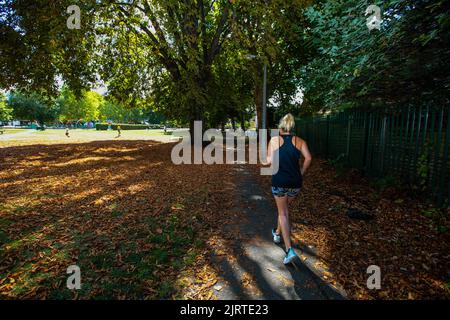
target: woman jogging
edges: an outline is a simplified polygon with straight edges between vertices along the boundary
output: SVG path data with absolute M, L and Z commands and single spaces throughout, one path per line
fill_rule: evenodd
M 302 186 L 302 178 L 311 163 L 312 159 L 306 142 L 300 138 L 292 134 L 295 124 L 295 118 L 290 114 L 286 114 L 279 123 L 280 135 L 272 138 L 269 143 L 268 152 L 267 163 L 271 164 L 275 157 L 278 157 L 279 163 L 279 169 L 277 173 L 272 176 L 272 193 L 274 196 L 278 211 L 278 224 L 277 228 L 272 230 L 273 241 L 278 244 L 281 243 L 281 235 L 283 238 L 286 250 L 286 255 L 284 259 L 284 264 L 290 264 L 297 256 L 291 245 L 291 227 L 289 217 L 288 205 L 292 202 L 299 193 Z M 304 158 L 303 166 L 300 169 L 300 160 L 302 154 Z

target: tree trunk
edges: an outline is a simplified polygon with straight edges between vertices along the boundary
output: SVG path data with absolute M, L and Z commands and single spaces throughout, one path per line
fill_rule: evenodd
M 244 113 L 241 113 L 241 128 L 244 132 L 246 131 L 245 122 L 245 117 Z
M 262 127 L 262 108 L 263 94 L 263 90 L 262 85 L 257 83 L 255 89 L 255 105 L 257 117 L 257 124 L 256 122 L 257 129 L 261 129 Z
M 191 114 L 189 124 L 189 128 L 191 140 L 191 144 L 193 145 L 195 140 L 194 139 L 194 133 L 195 135 L 194 129 L 194 125 L 195 121 L 200 121 L 202 122 L 202 126 L 201 128 L 202 132 L 200 132 L 202 138 L 203 140 L 203 135 L 208 128 L 205 125 L 202 113 L 199 111 L 201 107 L 195 106 Z M 203 145 L 207 145 L 207 143 L 202 143 Z
M 191 101 L 193 108 L 190 117 L 190 128 L 191 144 L 195 143 L 194 142 L 194 121 L 202 121 L 202 138 L 204 133 L 207 129 L 203 120 L 204 120 L 203 115 L 206 106 L 199 105 L 197 101 Z M 196 78 L 197 86 L 202 90 L 206 90 L 207 84 L 211 76 L 211 71 L 209 65 L 203 67 L 202 71 L 194 78 Z

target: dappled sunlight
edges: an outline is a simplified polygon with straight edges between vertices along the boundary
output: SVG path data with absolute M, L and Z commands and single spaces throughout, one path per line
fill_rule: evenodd
M 411 198 L 404 194 L 391 192 L 383 194 L 371 186 L 368 181 L 352 172 L 338 175 L 332 167 L 317 159 L 305 177 L 302 192 L 292 205 L 291 218 L 296 246 L 304 252 L 305 264 L 314 267 L 322 272 L 324 279 L 332 285 L 343 288 L 351 297 L 361 299 L 404 299 L 441 298 L 446 296 L 447 288 L 446 276 L 448 269 L 448 244 L 446 235 L 438 231 L 431 221 L 422 214 L 424 205 L 420 200 Z M 366 285 L 367 277 L 367 268 L 371 265 L 378 265 L 382 271 L 382 290 L 369 290 Z M 347 214 L 350 207 L 374 214 L 375 218 L 370 221 L 351 219 Z M 260 182 L 270 185 L 270 177 L 260 177 Z M 272 196 L 267 189 L 267 197 Z
M 169 158 L 173 144 L 150 144 L 145 141 L 116 141 L 77 145 L 60 145 L 49 148 L 28 164 L 27 157 L 38 154 L 31 146 L 0 149 L 0 161 L 3 157 L 9 161 L 0 167 L 0 260 L 0 269 L 5 276 L 0 282 L 0 295 L 9 298 L 74 298 L 73 293 L 65 287 L 66 267 L 75 263 L 82 269 L 84 286 L 76 298 L 126 298 L 147 299 L 166 298 L 215 299 L 227 284 L 241 297 L 281 297 L 274 287 L 289 288 L 309 299 L 305 285 L 315 288 L 325 285 L 344 289 L 350 296 L 365 299 L 384 297 L 365 288 L 367 265 L 379 264 L 390 273 L 383 281 L 386 287 L 385 293 L 392 297 L 421 297 L 420 291 L 439 297 L 445 285 L 442 275 L 445 244 L 423 217 L 417 217 L 414 202 L 396 203 L 392 200 L 366 197 L 374 192 L 370 187 L 344 180 L 336 182 L 333 172 L 325 173 L 322 162 L 311 167 L 302 195 L 294 202 L 292 213 L 294 244 L 305 252 L 302 258 L 303 268 L 321 271 L 320 276 L 311 276 L 315 281 L 305 284 L 294 274 L 280 273 L 269 265 L 281 263 L 283 250 L 276 251 L 281 257 L 236 247 L 237 242 L 264 249 L 265 242 L 262 238 L 245 234 L 236 226 L 244 222 L 257 228 L 244 211 L 258 215 L 258 205 L 266 205 L 270 196 L 270 177 L 261 177 L 257 166 L 247 166 L 246 170 L 255 172 L 266 195 L 255 189 L 248 190 L 248 197 L 242 198 L 238 183 L 244 174 L 231 165 L 174 165 Z M 351 198 L 354 206 L 369 205 L 379 215 L 375 223 L 351 220 L 345 215 L 346 197 Z M 359 201 L 365 196 L 370 203 Z
M 152 144 L 165 143 L 171 142 L 171 136 L 165 136 L 162 131 L 156 130 L 133 130 L 125 132 L 120 139 L 116 138 L 117 133 L 113 131 L 98 131 L 94 129 L 83 129 L 71 130 L 71 138 L 65 137 L 65 130 L 57 129 L 48 129 L 43 132 L 30 129 L 26 129 L 23 134 L 0 137 L 0 149 L 9 147 L 22 146 L 26 148 L 39 145 L 41 149 L 54 145 L 64 146 L 109 141 L 116 143 L 121 143 L 129 141 L 147 141 Z M 116 152 L 116 146 L 111 145 L 109 150 Z M 42 150 L 39 149 L 34 151 L 37 153 Z
M 169 158 L 172 145 L 145 142 L 115 141 L 67 145 L 56 145 L 37 152 L 41 147 L 15 147 L 0 149 L 0 156 L 8 159 L 8 163 L 0 168 L 0 188 L 5 191 L 1 195 L 0 225 L 5 226 L 0 236 L 0 268 L 6 275 L 0 284 L 0 292 L 3 297 L 14 298 L 22 297 L 73 298 L 73 292 L 65 288 L 66 268 L 75 262 L 82 269 L 84 286 L 78 294 L 80 298 L 104 297 L 153 298 L 166 298 L 181 294 L 181 288 L 176 288 L 175 279 L 181 272 L 197 275 L 196 268 L 208 265 L 204 260 L 206 239 L 215 228 L 220 227 L 222 218 L 214 214 L 230 202 L 221 192 L 223 182 L 230 186 L 231 179 L 226 166 L 174 166 Z M 35 157 L 32 161 L 28 161 L 29 156 Z

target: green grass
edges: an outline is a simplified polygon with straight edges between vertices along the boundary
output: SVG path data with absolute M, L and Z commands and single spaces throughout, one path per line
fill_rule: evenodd
M 141 130 L 122 130 L 121 137 L 118 137 L 117 131 L 98 131 L 94 129 L 74 129 L 69 131 L 70 137 L 66 137 L 64 129 L 48 129 L 41 131 L 30 129 L 23 129 L 19 132 L 28 131 L 30 134 L 22 135 L 7 135 L 4 139 L 0 139 L 0 146 L 15 146 L 37 144 L 54 144 L 77 143 L 111 140 L 117 141 L 124 140 L 154 140 L 164 142 L 171 142 L 171 136 L 164 135 L 164 131 L 159 129 Z M 18 132 L 19 129 L 12 129 Z
M 0 131 L 4 131 L 3 135 L 4 134 L 14 134 L 28 131 L 29 130 L 31 129 L 2 129 L 0 126 Z M 1 134 L 0 136 L 1 138 Z
M 206 239 L 200 240 L 205 235 L 198 230 L 199 225 L 191 223 L 189 208 L 194 205 L 199 198 L 190 196 L 190 192 L 162 200 L 159 196 L 155 201 L 143 201 L 144 206 L 134 207 L 134 197 L 122 197 L 112 188 L 100 189 L 97 193 L 84 195 L 84 200 L 71 188 L 67 190 L 53 189 L 54 183 L 78 173 L 78 168 L 74 169 L 57 167 L 44 181 L 27 181 L 22 192 L 14 190 L 14 197 L 7 197 L 0 205 L 0 279 L 4 279 L 1 296 L 19 299 L 27 297 L 54 299 L 106 299 L 117 298 L 142 299 L 171 298 L 182 286 L 176 283 L 179 275 L 199 260 L 197 256 L 204 251 Z M 79 265 L 81 272 L 81 291 L 72 291 L 66 288 L 66 270 L 69 265 Z M 45 141 L 59 134 L 65 142 L 64 131 L 48 130 L 35 132 L 19 137 L 26 140 Z M 97 138 L 115 136 L 115 132 L 99 132 L 95 130 L 74 130 L 72 136 L 92 134 Z M 93 172 L 87 171 L 76 190 L 85 191 L 84 179 L 96 177 L 105 178 L 103 170 L 97 175 L 97 168 L 93 166 Z M 41 163 L 37 156 L 32 167 L 36 167 L 26 179 L 33 180 L 34 172 L 41 179 L 39 168 L 48 163 Z M 115 195 L 95 208 L 90 203 L 111 194 Z M 50 158 L 50 163 L 67 163 L 67 157 Z M 156 150 L 169 150 L 171 145 L 155 145 Z M 141 140 L 140 132 L 128 131 L 122 135 L 130 134 Z M 115 163 L 106 159 L 106 165 L 111 164 L 111 173 L 116 171 Z M 21 155 L 21 148 L 11 148 L 12 154 Z M 160 134 L 163 130 L 154 130 L 143 134 Z M 36 146 L 36 152 L 30 151 L 33 156 L 42 151 L 40 146 Z M 89 146 L 88 158 L 97 146 Z M 139 168 L 131 165 L 140 160 L 132 160 L 129 168 Z M 121 144 L 110 143 L 113 149 Z M 17 165 L 22 166 L 22 160 L 17 160 Z M 137 142 L 137 146 L 148 145 Z M 206 191 L 199 197 L 204 199 Z M 129 169 L 122 169 L 126 175 Z M 107 147 L 102 152 L 110 152 Z M 72 181 L 80 182 L 76 177 Z M 148 163 L 146 158 L 141 163 Z M 152 193 L 146 191 L 147 196 Z

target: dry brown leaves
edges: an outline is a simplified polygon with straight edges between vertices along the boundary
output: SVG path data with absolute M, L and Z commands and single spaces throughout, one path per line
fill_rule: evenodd
M 232 217 L 221 214 L 233 206 L 232 193 L 222 191 L 224 187 L 233 188 L 233 172 L 227 166 L 187 165 L 175 166 L 170 159 L 172 145 L 148 141 L 106 141 L 80 144 L 10 147 L 0 149 L 0 241 L 0 296 L 4 298 L 113 298 L 117 299 L 134 298 L 142 299 L 165 298 L 191 298 L 214 299 L 207 290 L 214 285 L 217 277 L 206 261 L 208 239 Z M 65 288 L 67 267 L 72 264 L 79 264 L 82 272 L 82 290 L 76 295 Z M 199 289 L 183 297 L 183 276 L 191 274 Z
M 352 299 L 446 299 L 450 293 L 448 285 L 450 276 L 449 247 L 449 237 L 436 231 L 436 226 L 420 213 L 427 206 L 416 199 L 412 199 L 403 194 L 394 193 L 394 189 L 381 194 L 369 186 L 369 182 L 353 172 L 338 177 L 333 168 L 321 160 L 314 159 L 312 167 L 305 177 L 302 193 L 294 203 L 291 212 L 293 224 L 293 238 L 302 246 L 309 245 L 316 249 L 318 258 L 326 265 L 328 282 L 341 284 Z M 378 265 L 381 269 L 381 290 L 368 290 L 366 284 L 368 276 L 366 272 L 369 265 Z M 374 213 L 377 218 L 368 222 L 350 219 L 345 213 L 351 207 Z M 271 197 L 270 190 L 270 177 L 260 176 L 260 181 L 267 186 L 267 196 Z

